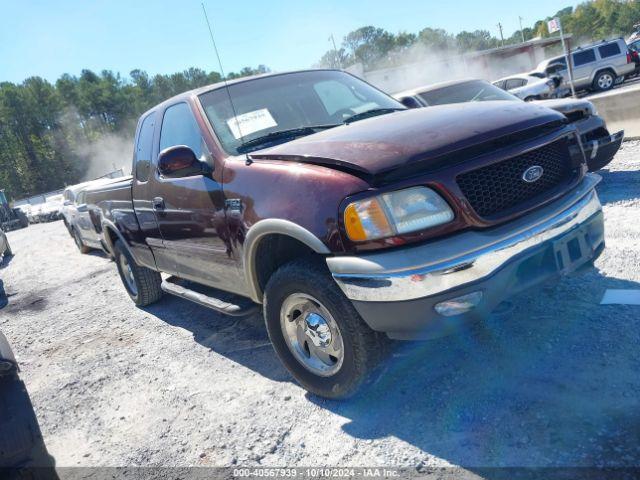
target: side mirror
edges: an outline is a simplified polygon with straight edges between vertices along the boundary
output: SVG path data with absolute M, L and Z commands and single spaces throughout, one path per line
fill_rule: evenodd
M 205 175 L 211 173 L 211 167 L 205 163 L 198 160 L 191 148 L 182 145 L 167 148 L 160 152 L 158 160 L 158 171 L 163 177 L 172 178 L 178 178 L 199 175 Z
M 79 204 L 76 208 L 77 212 L 82 213 L 84 213 L 88 211 L 88 209 L 87 205 L 83 203 L 84 204 Z
M 417 108 L 421 108 L 422 106 L 416 98 L 409 96 L 407 97 L 403 97 L 400 101 L 404 106 L 410 109 Z

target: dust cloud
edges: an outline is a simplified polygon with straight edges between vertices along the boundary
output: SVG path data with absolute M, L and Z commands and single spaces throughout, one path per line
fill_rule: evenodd
M 400 53 L 394 52 L 384 61 L 365 71 L 358 65 L 346 69 L 362 77 L 382 90 L 392 93 L 425 85 L 454 80 L 475 78 L 493 81 L 505 76 L 532 71 L 544 59 L 561 53 L 561 48 L 534 48 L 533 56 L 527 52 L 511 54 L 505 59 L 497 55 L 487 55 L 480 52 L 461 53 L 454 49 L 437 50 L 421 44 L 416 44 Z
M 126 176 L 130 173 L 133 150 L 133 136 L 128 134 L 122 134 L 106 133 L 98 139 L 94 141 L 85 143 L 80 145 L 77 151 L 78 155 L 86 168 L 82 181 L 91 180 L 103 176 L 109 173 L 122 168 Z

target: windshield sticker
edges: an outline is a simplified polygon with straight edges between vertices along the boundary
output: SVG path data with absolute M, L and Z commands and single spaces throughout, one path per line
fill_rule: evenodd
M 262 130 L 277 126 L 276 122 L 273 118 L 268 109 L 265 108 L 240 115 L 227 120 L 227 124 L 235 138 L 239 140 L 242 136 L 246 136 L 256 132 Z

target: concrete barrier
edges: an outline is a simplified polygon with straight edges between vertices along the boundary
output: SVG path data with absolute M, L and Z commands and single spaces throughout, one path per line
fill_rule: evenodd
M 588 97 L 587 100 L 591 101 L 595 106 L 599 115 L 603 117 L 607 124 L 609 131 L 613 132 L 624 129 L 625 131 L 625 138 L 640 138 L 640 84 L 621 88 L 612 91 Z

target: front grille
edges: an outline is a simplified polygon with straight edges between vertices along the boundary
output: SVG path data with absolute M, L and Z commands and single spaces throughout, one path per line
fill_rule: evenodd
M 479 216 L 484 217 L 498 216 L 505 211 L 551 191 L 556 187 L 571 179 L 575 171 L 572 166 L 566 137 L 540 148 L 506 160 L 470 171 L 457 176 L 457 183 L 470 204 Z M 535 165 L 543 167 L 543 174 L 538 180 L 531 183 L 525 182 L 522 177 L 525 170 Z

